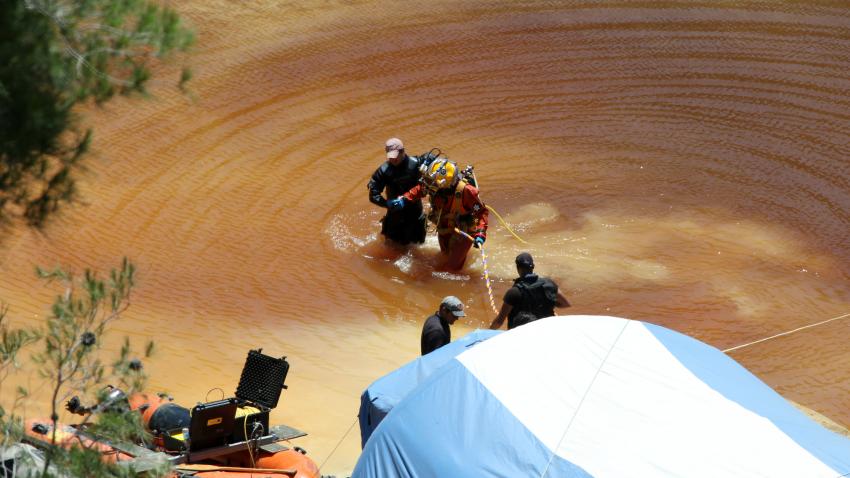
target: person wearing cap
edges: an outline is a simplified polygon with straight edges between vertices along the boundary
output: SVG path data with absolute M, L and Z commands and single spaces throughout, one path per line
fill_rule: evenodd
M 553 316 L 555 307 L 569 307 L 570 303 L 552 280 L 534 274 L 534 262 L 531 254 L 524 252 L 516 256 L 515 262 L 519 277 L 514 280 L 514 285 L 505 293 L 502 306 L 497 316 L 490 325 L 490 329 L 499 329 L 507 318 L 509 330 L 537 319 Z
M 464 304 L 456 296 L 447 296 L 442 301 L 437 312 L 433 315 L 427 318 L 422 329 L 421 342 L 421 353 L 423 356 L 451 342 L 451 333 L 450 326 L 460 317 L 465 317 Z
M 415 186 L 420 179 L 419 160 L 415 157 L 407 155 L 402 141 L 397 138 L 391 138 L 385 143 L 386 161 L 381 166 L 377 168 L 368 184 L 369 199 L 373 203 L 388 210 L 382 221 L 381 233 L 386 238 L 398 244 L 405 245 L 412 243 L 423 243 L 426 235 L 425 217 L 421 200 L 404 201 L 399 199 L 400 195 Z M 386 191 L 386 197 L 382 196 Z
M 485 243 L 489 211 L 479 196 L 479 190 L 468 181 L 458 167 L 456 163 L 447 159 L 439 159 L 432 162 L 426 169 L 420 182 L 401 196 L 406 201 L 420 200 L 426 196 L 430 197 L 430 211 L 429 218 L 436 226 L 440 250 L 444 257 L 444 268 L 451 271 L 462 270 L 471 246 L 479 248 Z

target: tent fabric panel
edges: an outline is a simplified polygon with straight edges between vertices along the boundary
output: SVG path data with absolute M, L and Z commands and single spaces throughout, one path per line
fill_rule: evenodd
M 365 446 L 368 439 L 378 425 L 396 404 L 400 401 L 421 382 L 460 353 L 475 345 L 500 333 L 495 330 L 476 330 L 461 338 L 435 350 L 424 356 L 416 358 L 398 369 L 380 378 L 371 384 L 361 395 L 361 403 L 358 415 L 361 435 L 361 448 Z
M 551 450 L 556 450 L 570 419 L 579 405 L 586 389 L 590 386 L 611 345 L 617 338 L 625 323 L 584 316 L 572 316 L 539 320 L 512 330 L 508 333 L 496 337 L 461 355 L 457 358 L 528 428 Z M 542 335 L 541 326 L 547 331 Z
M 375 429 L 397 402 L 396 400 L 389 400 L 381 395 L 373 396 L 371 391 L 367 389 L 361 396 L 361 401 L 358 415 L 358 419 L 361 436 L 361 449 L 365 444 Z
M 541 476 L 548 469 L 546 476 L 572 478 L 593 478 L 587 472 L 552 453 L 492 396 L 460 363 L 453 361 L 437 375 L 433 376 L 395 408 L 377 428 L 368 442 L 353 473 L 353 478 L 416 478 L 474 476 L 478 477 Z
M 653 324 L 644 325 L 673 356 L 703 382 L 729 400 L 734 402 L 756 414 L 763 416 L 790 438 L 836 472 L 836 476 L 850 473 L 850 440 L 835 433 L 821 426 L 815 426 L 813 421 L 740 364 L 723 352 L 685 335 Z M 723 373 L 718 373 L 718 366 L 724 364 Z
M 629 321 L 589 391 L 558 452 L 597 476 L 682 476 L 705 478 L 720 476 L 834 478 L 835 472 L 779 430 L 770 421 L 730 400 L 704 382 L 674 357 L 641 322 Z M 714 361 L 714 372 L 723 375 L 731 362 L 725 355 Z M 598 453 L 601 446 L 619 459 L 615 461 L 606 459 Z M 763 396 L 776 393 L 764 386 L 754 392 Z M 694 340 L 692 347 L 709 347 Z

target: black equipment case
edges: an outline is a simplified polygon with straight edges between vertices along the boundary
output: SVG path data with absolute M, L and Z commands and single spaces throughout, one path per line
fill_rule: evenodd
M 289 367 L 286 357 L 276 358 L 262 354 L 262 349 L 249 351 L 235 395 L 238 405 L 233 431 L 230 437 L 231 442 L 238 442 L 271 434 L 269 426 L 269 412 L 277 406 L 282 390 L 286 388 L 285 381 Z
M 207 403 L 200 403 L 191 410 L 191 417 L 188 429 L 188 436 L 184 434 L 181 428 L 176 428 L 168 431 L 163 437 L 166 450 L 173 451 L 196 451 L 213 447 L 226 445 L 234 430 L 237 405 L 236 399 L 231 398 Z

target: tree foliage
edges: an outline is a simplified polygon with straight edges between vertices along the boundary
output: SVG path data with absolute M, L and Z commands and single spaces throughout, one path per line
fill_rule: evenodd
M 37 348 L 32 355 L 32 361 L 49 386 L 48 403 L 51 413 L 47 423 L 51 424 L 42 444 L 43 460 L 38 466 L 40 476 L 83 477 L 112 477 L 135 476 L 133 468 L 107 462 L 95 443 L 81 441 L 69 447 L 51 446 L 47 444 L 57 442 L 56 432 L 59 421 L 60 405 L 78 394 L 98 404 L 92 407 L 84 407 L 76 427 L 90 436 L 97 437 L 101 443 L 143 443 L 150 438 L 143 425 L 140 413 L 129 409 L 125 397 L 142 388 L 146 378 L 140 360 L 133 357 L 129 339 L 125 340 L 114 361 L 105 363 L 100 352 L 104 334 L 110 324 L 119 319 L 129 306 L 135 271 L 134 266 L 125 258 L 120 268 L 112 271 L 108 279 L 100 279 L 96 273 L 86 270 L 80 277 L 58 268 L 50 271 L 38 269 L 37 274 L 45 280 L 62 282 L 62 292 L 56 298 L 45 321 L 43 330 L 13 329 L 2 322 L 9 310 L 5 306 L 0 315 L 0 390 L 10 372 L 21 369 L 19 357 L 26 346 L 31 345 Z M 21 442 L 24 438 L 24 419 L 15 413 L 16 401 L 9 413 L 0 406 L 0 448 Z M 152 353 L 154 344 L 150 343 L 145 347 L 145 358 Z M 18 397 L 26 397 L 27 391 L 19 387 Z M 122 394 L 111 394 L 115 390 L 122 390 Z
M 80 168 L 80 162 L 91 145 L 91 129 L 80 129 L 73 106 L 86 102 L 104 103 L 117 95 L 144 93 L 153 64 L 166 58 L 170 52 L 186 50 L 193 41 L 193 34 L 181 24 L 181 19 L 174 10 L 148 0 L 1 0 L 0 5 L 0 222 L 21 219 L 37 227 L 63 203 L 71 202 L 76 197 L 75 176 Z M 181 88 L 191 75 L 185 68 L 178 81 Z

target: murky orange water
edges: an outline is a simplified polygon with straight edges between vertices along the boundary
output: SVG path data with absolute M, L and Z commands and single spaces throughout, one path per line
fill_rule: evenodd
M 381 211 L 369 204 L 365 184 L 382 159 L 385 139 L 401 136 L 413 154 L 437 147 L 462 164 L 474 164 L 484 197 L 530 245 L 517 242 L 495 218 L 486 247 L 498 297 L 514 275 L 513 256 L 526 248 L 536 256 L 539 271 L 556 279 L 574 304 L 570 312 L 614 315 L 659 323 L 723 349 L 850 312 L 850 76 L 850 6 L 840 2 L 735 1 L 731 2 L 464 2 L 252 1 L 182 1 L 179 6 L 200 33 L 191 61 L 194 69 L 193 98 L 179 95 L 163 80 L 152 86 L 154 100 L 119 100 L 87 115 L 96 130 L 95 154 L 81 189 L 85 200 L 39 233 L 16 230 L 0 243 L 0 294 L 17 323 L 37 323 L 56 290 L 40 286 L 32 272 L 34 265 L 108 269 L 128 255 L 139 267 L 139 284 L 129 313 L 114 334 L 158 342 L 158 358 L 147 364 L 154 385 L 187 404 L 234 392 L 248 348 L 288 357 L 293 369 L 274 419 L 310 432 L 300 443 L 322 464 L 355 420 L 360 392 L 374 379 L 417 356 L 421 323 L 450 292 L 469 302 L 470 319 L 454 327 L 456 337 L 492 320 L 478 255 L 461 275 L 432 274 L 436 242 L 405 253 L 386 250 L 376 236 Z M 736 351 L 732 356 L 784 395 L 850 426 L 850 318 Z M 351 468 L 360 448 L 356 425 L 322 469 L 326 472 Z

